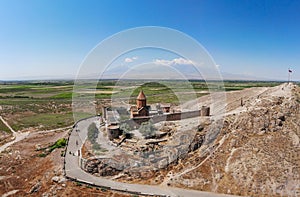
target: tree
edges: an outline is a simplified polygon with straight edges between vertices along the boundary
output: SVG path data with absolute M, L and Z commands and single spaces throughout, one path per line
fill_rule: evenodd
M 127 123 L 123 123 L 120 125 L 120 129 L 125 133 L 128 133 L 131 129 L 129 125 Z
M 88 130 L 88 140 L 93 144 L 97 143 L 96 142 L 97 137 L 98 139 L 98 135 L 99 133 L 98 128 L 97 128 L 95 123 L 93 123 L 89 125 Z
M 143 122 L 140 127 L 139 130 L 139 131 L 145 138 L 149 138 L 153 136 L 155 133 L 155 128 L 152 122 L 148 121 L 150 122 Z
M 133 130 L 128 123 L 123 123 L 120 125 L 120 129 L 122 132 L 122 134 L 124 137 L 129 139 L 133 137 L 133 133 L 129 132 L 132 130 Z
M 93 150 L 101 150 L 101 145 L 97 143 L 94 143 L 92 146 Z

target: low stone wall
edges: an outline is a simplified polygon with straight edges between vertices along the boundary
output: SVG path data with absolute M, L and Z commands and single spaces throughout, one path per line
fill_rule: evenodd
M 134 127 L 138 125 L 140 125 L 144 122 L 146 122 L 150 120 L 152 118 L 148 117 L 141 117 L 137 118 L 134 118 L 126 120 L 121 122 L 121 124 L 123 123 L 127 123 L 130 127 Z
M 153 116 L 149 117 L 137 117 L 121 122 L 123 123 L 127 123 L 129 126 L 134 127 L 135 127 L 142 124 L 144 122 L 146 122 L 152 120 L 153 123 L 156 123 L 164 121 L 173 121 L 191 118 L 202 116 L 209 116 L 210 110 L 210 108 L 208 107 L 203 106 L 202 109 L 202 110 L 189 111 L 185 112 L 180 112 L 168 114 L 158 115 Z

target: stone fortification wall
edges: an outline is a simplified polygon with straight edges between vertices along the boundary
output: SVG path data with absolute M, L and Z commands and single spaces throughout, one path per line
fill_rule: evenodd
M 152 120 L 153 123 L 156 123 L 164 121 L 173 121 L 185 119 L 192 118 L 200 116 L 209 116 L 209 107 L 202 107 L 202 110 L 198 110 L 185 112 L 180 112 L 168 114 L 158 115 L 153 116 L 149 117 L 138 117 L 127 120 L 123 122 L 128 124 L 131 126 L 136 126 L 148 121 Z

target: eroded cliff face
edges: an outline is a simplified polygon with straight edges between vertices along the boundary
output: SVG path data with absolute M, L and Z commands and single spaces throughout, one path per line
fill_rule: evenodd
M 270 88 L 259 95 L 255 94 L 243 101 L 243 105 L 226 114 L 223 127 L 215 141 L 208 145 L 204 145 L 184 159 L 180 161 L 178 165 L 172 168 L 163 182 L 165 185 L 209 191 L 239 195 L 256 196 L 300 196 L 300 95 L 300 87 L 290 84 L 283 84 L 280 86 Z M 236 93 L 241 94 L 246 90 Z

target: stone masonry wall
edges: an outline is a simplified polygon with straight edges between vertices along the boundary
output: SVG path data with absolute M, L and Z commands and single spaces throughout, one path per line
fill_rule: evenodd
M 148 121 L 152 120 L 153 123 L 157 123 L 163 121 L 173 121 L 185 119 L 201 116 L 201 110 L 194 110 L 196 111 L 181 112 L 173 113 L 169 114 L 157 115 L 150 117 L 138 117 L 127 120 L 122 123 L 126 123 L 131 126 L 136 126 Z

